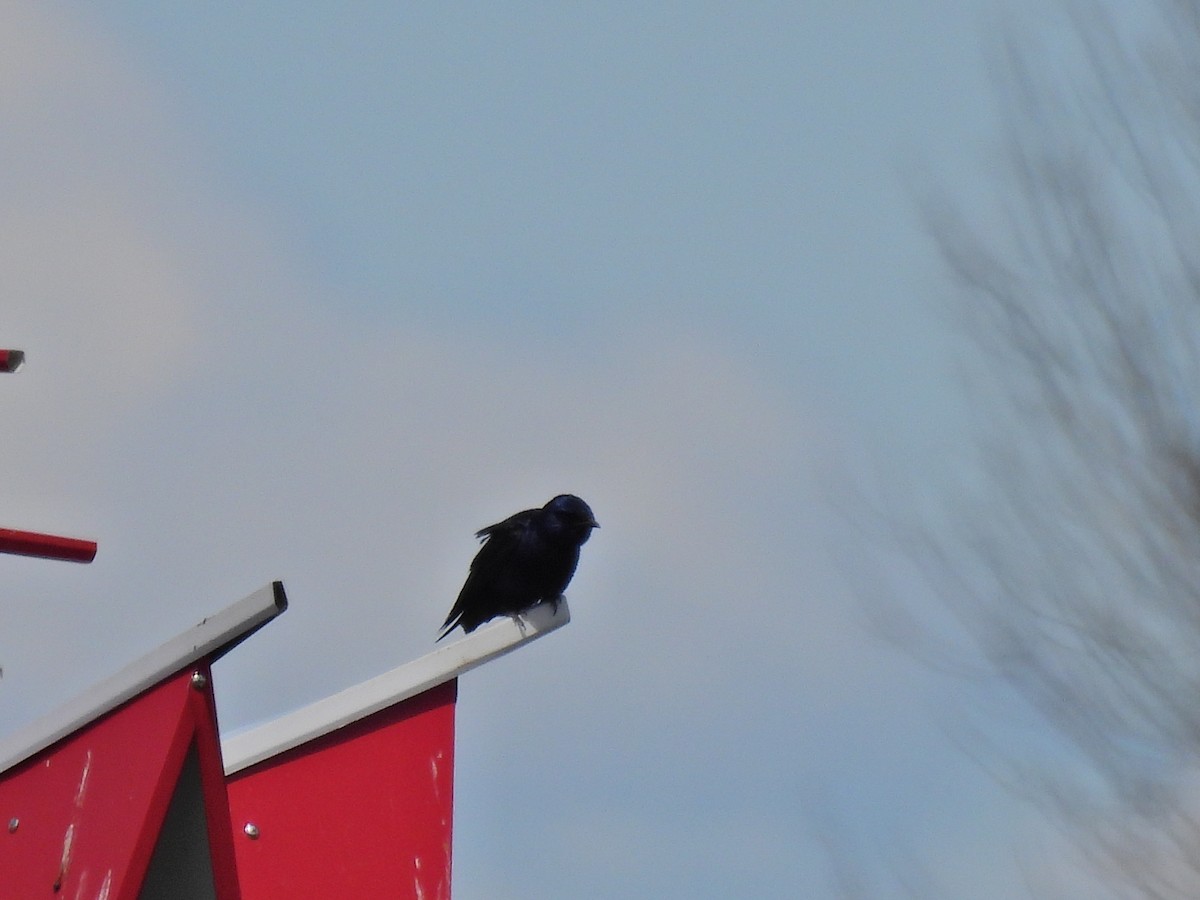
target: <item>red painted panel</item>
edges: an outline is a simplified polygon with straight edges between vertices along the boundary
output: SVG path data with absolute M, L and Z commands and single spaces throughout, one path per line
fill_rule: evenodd
M 4 528 L 0 528 L 0 553 L 31 556 L 87 563 L 93 560 L 97 551 L 97 544 L 91 541 Z
M 449 900 L 450 890 L 454 725 L 457 680 L 452 680 L 410 699 L 229 777 L 228 789 L 241 887 L 245 900 L 357 897 L 418 898 L 422 900 Z M 247 823 L 257 828 L 257 839 L 246 836 Z
M 194 690 L 191 700 L 206 822 L 214 885 L 220 900 L 240 900 L 242 895 L 240 891 L 225 775 L 221 756 L 218 724 L 210 669 L 207 663 L 193 667 L 204 677 L 204 690 Z
M 82 897 L 105 896 L 117 900 L 136 897 L 192 733 L 188 707 L 190 681 L 186 674 L 170 679 L 5 774 L 0 782 L 0 824 L 9 823 L 0 835 L 0 883 L 11 897 Z
M 207 666 L 198 667 L 207 676 L 203 691 L 192 686 L 192 668 L 175 675 L 0 776 L 0 894 L 3 898 L 104 897 L 113 900 L 136 900 L 189 746 L 196 740 L 205 800 L 218 806 L 206 811 L 216 887 L 221 900 L 239 900 L 223 783 Z

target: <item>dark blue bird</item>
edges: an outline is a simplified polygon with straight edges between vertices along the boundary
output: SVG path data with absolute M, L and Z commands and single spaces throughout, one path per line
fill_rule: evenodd
M 440 640 L 458 625 L 468 634 L 481 624 L 499 615 L 515 615 L 547 600 L 555 605 L 576 571 L 581 546 L 589 539 L 592 529 L 599 527 L 589 506 L 577 496 L 565 494 L 555 497 L 539 509 L 525 510 L 477 532 L 483 544 L 473 561 L 466 581 L 444 623 Z

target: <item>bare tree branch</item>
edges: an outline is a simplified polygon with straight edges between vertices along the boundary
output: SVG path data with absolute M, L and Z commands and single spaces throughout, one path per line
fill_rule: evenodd
M 1073 64 L 1058 66 L 1010 33 L 997 54 L 1011 137 L 997 212 L 975 227 L 947 205 L 929 206 L 929 220 L 954 285 L 953 301 L 970 341 L 982 452 L 978 496 L 963 503 L 956 528 L 929 535 L 926 570 L 992 671 L 1017 689 L 1086 765 L 1086 772 L 1054 771 L 1032 781 L 1042 804 L 1071 825 L 1087 866 L 1114 897 L 1200 897 L 1200 1 L 1166 0 L 1135 15 L 1117 4 L 1067 4 L 1063 34 L 1073 37 Z

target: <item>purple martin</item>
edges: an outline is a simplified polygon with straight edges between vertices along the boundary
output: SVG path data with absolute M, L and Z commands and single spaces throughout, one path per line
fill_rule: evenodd
M 469 634 L 481 624 L 499 615 L 515 615 L 547 600 L 555 606 L 576 570 L 581 546 L 587 541 L 593 529 L 599 527 L 589 506 L 577 496 L 564 494 L 555 497 L 539 509 L 524 510 L 496 524 L 481 529 L 475 535 L 484 542 L 471 564 L 467 579 L 443 625 L 439 641 L 458 625 Z

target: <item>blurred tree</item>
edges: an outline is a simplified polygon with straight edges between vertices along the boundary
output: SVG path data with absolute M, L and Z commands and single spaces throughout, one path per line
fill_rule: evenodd
M 967 364 L 983 450 L 979 493 L 960 508 L 956 527 L 931 532 L 937 589 L 982 651 L 988 672 L 999 674 L 1036 708 L 1073 750 L 1070 766 L 1032 774 L 1010 757 L 1029 792 L 1065 818 L 1084 867 L 1112 897 L 1200 898 L 1200 1 L 1068 3 L 1065 18 L 1040 48 L 1010 28 L 998 56 L 1009 140 L 998 202 L 979 215 L 963 216 L 962 204 L 931 203 L 929 219 L 953 278 L 952 299 L 972 347 Z

